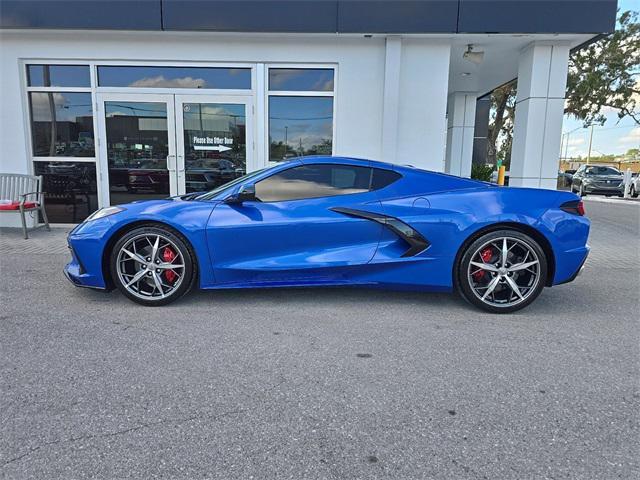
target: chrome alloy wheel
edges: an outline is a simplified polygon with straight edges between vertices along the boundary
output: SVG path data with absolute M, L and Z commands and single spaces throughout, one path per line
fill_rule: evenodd
M 539 259 L 533 247 L 523 240 L 511 237 L 502 237 L 492 239 L 478 248 L 473 254 L 467 270 L 469 284 L 474 295 L 484 303 L 494 307 L 510 307 L 523 302 L 533 293 L 541 280 Z
M 183 281 L 185 267 L 184 260 L 179 248 L 165 236 L 158 234 L 142 234 L 132 238 L 119 249 L 116 263 L 119 279 L 126 290 L 136 297 L 148 300 L 158 300 L 166 298 L 178 289 Z

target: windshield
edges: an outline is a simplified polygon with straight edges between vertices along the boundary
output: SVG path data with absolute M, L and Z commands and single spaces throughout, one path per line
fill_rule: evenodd
M 587 167 L 586 172 L 587 175 L 621 175 L 621 172 L 616 169 L 612 167 L 598 166 L 592 167 Z
M 212 190 L 200 195 L 194 198 L 197 200 L 209 200 L 218 195 L 224 191 L 231 188 L 236 185 L 240 183 L 250 179 L 260 174 L 266 170 L 266 168 L 258 170 L 246 175 L 237 178 Z

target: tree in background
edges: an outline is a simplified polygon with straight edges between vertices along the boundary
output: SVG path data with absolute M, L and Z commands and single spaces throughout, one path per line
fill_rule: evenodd
M 640 82 L 637 78 L 640 74 L 640 25 L 637 12 L 628 11 L 621 14 L 618 19 L 618 27 L 615 32 L 588 46 L 573 53 L 570 57 L 565 109 L 565 113 L 584 121 L 585 128 L 595 123 L 601 125 L 607 120 L 601 109 L 608 107 L 617 110 L 619 120 L 629 116 L 640 125 Z
M 515 105 L 517 89 L 517 79 L 494 90 L 491 95 L 492 108 L 488 134 L 487 151 L 487 163 L 494 164 L 499 160 L 508 168 L 510 164 L 511 144 L 513 133 L 513 126 L 515 115 Z
M 637 12 L 627 11 L 619 15 L 617 28 L 615 32 L 602 38 L 586 47 L 572 53 L 569 60 L 565 112 L 584 122 L 585 127 L 595 124 L 603 125 L 606 119 L 602 109 L 611 108 L 617 111 L 619 120 L 628 117 L 640 125 L 640 25 Z M 516 80 L 493 91 L 491 97 L 492 106 L 489 128 L 487 162 L 494 164 L 501 159 L 508 169 L 510 162 L 515 112 Z

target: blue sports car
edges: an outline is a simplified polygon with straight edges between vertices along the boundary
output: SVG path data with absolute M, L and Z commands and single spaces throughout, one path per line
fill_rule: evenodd
M 531 303 L 545 287 L 572 281 L 579 273 L 589 253 L 587 242 L 590 225 L 578 196 L 570 192 L 504 187 L 420 169 L 360 159 L 319 156 L 295 159 L 239 178 L 213 190 L 159 200 L 143 201 L 101 209 L 75 228 L 67 237 L 72 257 L 64 272 L 74 285 L 102 289 L 118 288 L 128 298 L 144 305 L 164 305 L 180 298 L 195 286 L 208 289 L 263 287 L 355 286 L 433 291 L 457 291 L 470 303 L 493 313 L 513 312 Z

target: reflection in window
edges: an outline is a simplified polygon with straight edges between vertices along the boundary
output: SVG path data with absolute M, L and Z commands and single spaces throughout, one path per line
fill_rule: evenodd
M 195 88 L 218 89 L 251 89 L 251 68 L 212 68 L 190 67 L 161 67 L 139 66 L 98 66 L 98 86 L 152 88 Z
M 197 192 L 213 189 L 245 174 L 246 170 L 246 117 L 245 104 L 201 103 L 184 103 L 183 108 L 184 142 L 184 152 L 186 175 L 186 192 Z
M 91 157 L 95 155 L 94 143 L 93 118 L 90 93 L 44 92 L 29 92 L 31 116 L 31 124 L 33 151 L 34 156 L 52 156 Z
M 27 65 L 27 76 L 28 86 L 47 87 L 91 87 L 89 66 L 73 65 Z
M 167 167 L 167 156 L 169 152 L 169 139 L 167 125 L 167 108 L 165 102 L 128 102 L 110 101 L 105 103 L 105 113 L 107 156 L 109 173 L 109 187 L 111 204 L 127 203 L 135 200 L 159 198 L 164 197 L 170 193 L 169 174 Z
M 319 164 L 317 165 L 306 165 L 285 170 L 256 183 L 256 197 L 263 202 L 272 202 L 332 196 L 368 192 L 371 179 L 371 169 L 366 167 L 329 164 Z
M 313 155 L 332 155 L 333 123 L 333 97 L 325 97 L 269 96 L 269 127 L 270 161 L 284 161 L 296 156 Z
M 53 223 L 79 223 L 92 213 L 98 208 L 97 196 L 96 167 L 94 162 L 51 162 L 35 161 L 34 166 L 35 175 L 43 176 L 43 190 L 45 198 L 45 207 L 49 221 Z
M 269 90 L 274 91 L 322 91 L 331 92 L 334 88 L 334 69 L 295 69 L 271 68 L 269 71 Z

